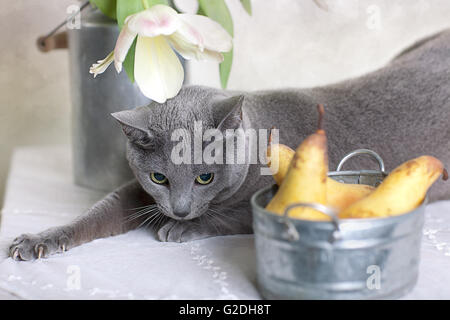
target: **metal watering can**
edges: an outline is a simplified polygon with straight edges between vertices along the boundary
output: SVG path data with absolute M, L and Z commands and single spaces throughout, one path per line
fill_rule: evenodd
M 38 47 L 43 53 L 51 50 L 68 48 L 69 54 L 69 60 L 72 108 L 72 150 L 74 182 L 79 185 L 104 191 L 110 191 L 122 184 L 132 179 L 133 175 L 125 157 L 126 139 L 116 121 L 111 117 L 111 113 L 147 104 L 151 101 L 142 94 L 136 84 L 131 83 L 124 70 L 118 75 L 112 66 L 96 79 L 89 72 L 90 66 L 96 61 L 105 57 L 114 47 L 119 33 L 119 29 L 116 22 L 89 6 L 87 2 L 81 6 L 82 14 L 79 28 L 70 28 L 65 32 L 56 33 L 56 31 L 67 23 L 70 18 L 62 23 L 46 36 L 38 38 Z
M 278 186 L 269 186 L 255 193 L 251 200 L 257 260 L 258 286 L 263 297 L 270 299 L 391 299 L 400 297 L 410 291 L 417 281 L 422 233 L 426 200 L 414 210 L 399 216 L 371 219 L 339 219 L 330 208 L 317 204 L 295 204 L 288 207 L 282 217 L 264 209 L 276 192 Z M 371 150 L 361 149 L 352 152 L 342 159 L 335 172 L 330 172 L 329 177 L 344 183 L 360 183 L 376 186 L 387 176 L 382 158 Z M 344 162 L 354 156 L 367 153 L 379 162 L 380 170 L 341 171 Z M 297 206 L 309 206 L 331 216 L 331 221 L 311 221 L 288 218 L 288 212 Z

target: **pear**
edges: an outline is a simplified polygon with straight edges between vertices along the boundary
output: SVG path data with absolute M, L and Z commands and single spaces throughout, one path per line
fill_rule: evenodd
M 371 186 L 360 184 L 349 184 L 338 182 L 331 178 L 327 178 L 326 188 L 327 186 L 327 206 L 333 207 L 337 212 L 341 211 L 353 203 L 361 199 L 371 193 L 375 188 Z M 268 166 L 272 169 L 274 181 L 280 186 L 288 171 L 291 162 L 294 156 L 295 152 L 294 150 L 287 146 L 282 144 L 270 144 L 267 150 Z
M 268 165 L 272 172 L 273 177 L 277 185 L 281 185 L 282 182 L 288 171 L 291 162 L 294 156 L 295 151 L 289 147 L 283 144 L 269 144 L 268 148 L 267 149 L 267 155 Z M 269 137 L 269 143 L 270 143 L 271 139 Z
M 331 178 L 327 178 L 327 205 L 334 208 L 338 212 L 343 210 L 352 204 L 364 198 L 373 192 L 375 188 L 371 186 L 363 184 L 350 184 L 339 182 Z
M 325 132 L 322 128 L 322 122 L 324 111 L 323 105 L 318 105 L 319 117 L 319 123 L 317 131 L 306 138 L 296 150 L 285 176 L 277 192 L 266 207 L 266 210 L 282 215 L 287 206 L 298 202 L 309 203 L 316 203 L 326 205 L 326 187 L 328 167 L 327 142 L 327 138 Z M 311 208 L 303 207 L 298 207 L 290 211 L 289 216 L 300 219 L 313 220 L 331 220 L 327 215 Z
M 441 161 L 431 156 L 426 155 L 408 161 L 402 164 L 392 171 L 376 189 L 368 196 L 348 207 L 339 214 L 339 218 L 369 218 L 393 216 L 400 215 L 412 211 L 422 203 L 426 195 L 427 191 L 436 180 L 443 174 L 445 180 L 448 176 Z

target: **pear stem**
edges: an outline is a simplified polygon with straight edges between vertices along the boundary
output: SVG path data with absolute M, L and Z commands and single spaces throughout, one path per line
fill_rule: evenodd
M 449 177 L 448 171 L 444 168 L 443 171 L 443 175 L 442 179 L 445 181 L 447 181 Z
M 323 121 L 325 112 L 323 104 L 319 104 L 318 103 L 317 108 L 319 114 L 318 125 L 318 131 L 323 130 Z
M 272 126 L 270 130 L 269 138 L 268 140 L 268 144 L 271 145 L 272 143 L 272 132 L 275 128 L 275 126 Z

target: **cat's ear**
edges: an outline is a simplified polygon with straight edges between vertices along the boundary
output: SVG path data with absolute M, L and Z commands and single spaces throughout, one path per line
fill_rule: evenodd
M 140 109 L 136 109 L 132 110 L 128 110 L 117 112 L 111 114 L 119 123 L 122 127 L 124 133 L 131 142 L 143 148 L 150 148 L 153 143 L 153 136 L 148 127 L 148 116 L 146 110 Z
M 225 103 L 233 105 L 231 111 L 222 119 L 217 128 L 221 131 L 224 131 L 228 129 L 238 129 L 243 127 L 243 112 L 244 96 L 240 95 L 242 96 L 237 96 L 227 99 Z

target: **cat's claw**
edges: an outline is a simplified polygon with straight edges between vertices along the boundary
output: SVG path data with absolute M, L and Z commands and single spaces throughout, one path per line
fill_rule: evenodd
M 41 258 L 43 255 L 43 250 L 44 250 L 42 246 L 40 244 L 38 247 L 38 255 L 37 259 L 41 259 Z
M 14 260 L 18 260 L 19 254 L 19 249 L 17 248 L 15 248 L 13 253 L 12 255 L 12 259 Z
M 25 234 L 15 239 L 11 245 L 9 249 L 9 254 L 12 259 L 18 261 L 23 261 L 39 259 L 45 258 L 54 253 L 66 251 L 67 243 L 67 238 L 63 236 L 61 237 L 40 237 L 39 235 Z

